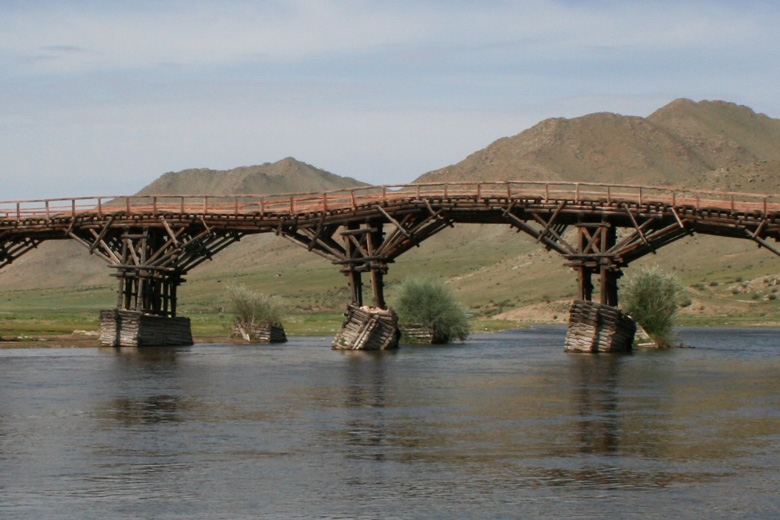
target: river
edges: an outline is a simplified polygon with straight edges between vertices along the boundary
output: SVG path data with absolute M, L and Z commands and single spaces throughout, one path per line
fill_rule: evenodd
M 636 518 L 721 519 L 778 517 L 780 496 L 780 330 L 684 328 L 678 337 L 695 348 L 616 356 L 564 354 L 565 328 L 547 326 L 473 337 L 466 344 L 443 347 L 405 347 L 389 354 L 330 351 L 328 338 L 295 338 L 283 346 L 198 345 L 186 348 L 119 351 L 98 349 L 0 349 L 0 519 L 215 519 Z

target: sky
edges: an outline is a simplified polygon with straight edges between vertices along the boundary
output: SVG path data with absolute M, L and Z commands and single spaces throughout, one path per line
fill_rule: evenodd
M 408 183 L 425 172 L 453 164 L 502 137 L 514 135 L 549 117 L 575 117 L 598 111 L 644 116 L 677 98 L 718 99 L 742 104 L 773 117 L 780 117 L 780 3 L 775 0 L 621 0 L 531 0 L 527 1 L 353 0 L 206 1 L 0 0 L 0 200 L 131 194 L 166 172 L 194 168 L 225 169 L 277 161 L 289 156 L 329 171 L 375 184 Z

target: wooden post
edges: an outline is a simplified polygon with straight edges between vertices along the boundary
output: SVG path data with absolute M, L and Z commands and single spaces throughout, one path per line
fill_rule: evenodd
M 374 301 L 374 306 L 383 309 L 387 308 L 384 296 L 384 287 L 383 276 L 386 269 L 386 265 L 375 261 L 370 262 L 371 275 L 371 279 Z M 368 235 L 367 240 L 367 251 L 370 256 L 375 256 L 376 252 L 382 244 L 384 239 L 383 222 L 374 222 L 370 225 L 377 230 Z
M 384 294 L 383 272 L 379 269 L 371 269 L 371 280 L 374 299 L 374 306 L 382 309 L 386 309 L 387 305 L 385 301 Z
M 600 299 L 602 304 L 614 307 L 618 306 L 618 295 L 617 280 L 621 274 L 619 269 L 614 263 L 612 259 L 602 256 L 600 260 Z M 598 231 L 600 234 L 600 251 L 603 256 L 614 246 L 617 240 L 617 231 L 615 226 L 602 226 Z
M 358 306 L 363 306 L 362 286 L 362 282 L 361 273 L 352 269 L 348 273 L 351 292 L 352 303 Z
M 593 286 L 591 278 L 592 273 L 590 269 L 584 266 L 580 266 L 576 268 L 578 277 L 578 299 L 581 300 L 592 301 Z

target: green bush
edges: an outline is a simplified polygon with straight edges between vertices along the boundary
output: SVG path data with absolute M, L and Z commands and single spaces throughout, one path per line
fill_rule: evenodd
M 639 323 L 656 342 L 663 346 L 671 345 L 672 335 L 672 328 L 677 312 L 682 291 L 682 286 L 675 275 L 663 273 L 658 267 L 642 269 L 633 276 L 627 279 L 622 289 L 622 304 L 624 311 Z
M 412 278 L 402 281 L 398 289 L 398 294 L 393 306 L 399 317 L 399 323 L 407 327 L 424 328 L 428 330 L 432 336 L 432 343 L 446 343 L 453 339 L 465 340 L 469 333 L 465 307 L 457 301 L 453 292 L 442 282 L 427 278 Z
M 246 331 L 273 325 L 280 325 L 281 319 L 284 312 L 284 306 L 280 297 L 267 295 L 250 290 L 243 285 L 232 285 L 227 287 L 226 292 L 227 306 L 229 311 L 234 317 L 234 325 Z

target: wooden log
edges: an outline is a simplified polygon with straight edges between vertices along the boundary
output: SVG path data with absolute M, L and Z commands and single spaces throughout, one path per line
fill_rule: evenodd
M 362 307 L 355 305 L 349 305 L 346 320 L 334 339 L 332 348 L 340 350 L 384 350 L 397 348 L 400 334 L 397 323 L 397 317 L 392 310 L 370 307 Z
M 636 329 L 636 325 L 631 318 L 622 313 L 619 309 L 590 301 L 578 300 L 573 303 L 570 313 L 569 327 L 565 342 L 565 351 L 570 352 L 588 352 L 592 353 L 605 352 L 625 352 L 631 350 Z
M 283 325 L 280 323 L 256 325 L 247 330 L 238 323 L 234 323 L 232 337 L 241 337 L 247 342 L 260 344 L 283 343 L 288 341 Z
M 150 315 L 135 311 L 113 309 L 101 311 L 98 338 L 101 345 L 116 347 L 158 346 L 185 346 L 193 344 L 190 319 L 185 317 L 167 317 Z

